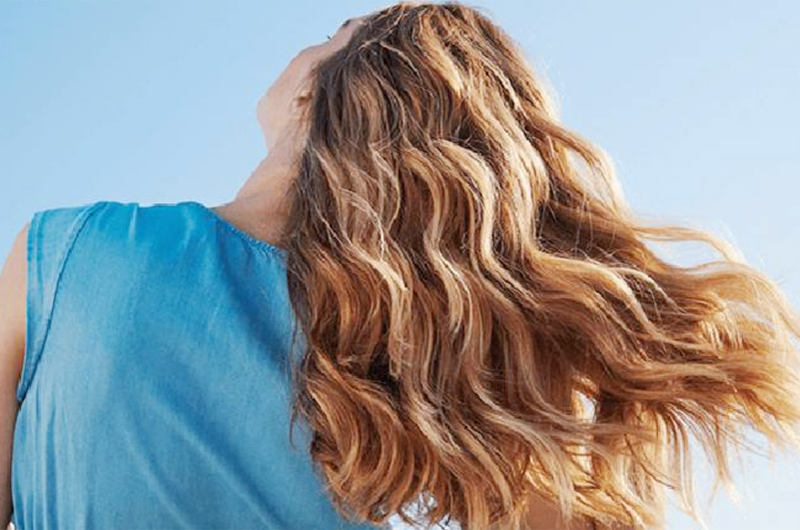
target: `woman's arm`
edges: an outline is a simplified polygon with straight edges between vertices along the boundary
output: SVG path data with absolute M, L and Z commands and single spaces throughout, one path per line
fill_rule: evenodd
M 569 526 L 564 525 L 560 515 L 560 512 L 556 505 L 543 497 L 535 494 L 531 494 L 526 513 L 520 530 L 593 530 L 592 523 L 583 519 L 575 518 Z M 498 522 L 490 530 L 506 530 L 511 527 L 503 522 Z
M 19 405 L 16 398 L 16 390 L 22 367 L 25 346 L 27 240 L 29 224 L 25 224 L 16 237 L 0 274 L 0 528 L 8 528 L 12 512 L 11 491 L 11 463 L 13 434 Z
M 575 517 L 569 526 L 565 525 L 560 515 L 560 511 L 556 505 L 543 497 L 535 494 L 531 494 L 526 513 L 521 526 L 520 530 L 600 530 L 601 527 L 592 525 L 594 524 L 585 518 Z M 603 526 L 603 530 L 634 530 L 634 526 L 627 526 L 618 525 L 611 527 Z M 507 530 L 511 526 L 502 521 L 492 526 L 490 530 Z

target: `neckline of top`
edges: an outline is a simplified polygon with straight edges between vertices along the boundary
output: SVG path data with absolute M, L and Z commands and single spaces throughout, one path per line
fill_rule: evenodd
M 196 207 L 216 221 L 225 228 L 252 244 L 272 254 L 276 255 L 284 261 L 288 252 L 284 249 L 272 244 L 258 238 L 235 225 L 230 221 L 224 218 L 210 207 L 197 201 L 190 200 L 184 202 Z

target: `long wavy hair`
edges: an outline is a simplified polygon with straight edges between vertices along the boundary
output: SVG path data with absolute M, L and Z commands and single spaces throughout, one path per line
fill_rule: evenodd
M 304 340 L 300 359 L 292 368 L 294 388 L 291 424 L 302 417 L 310 428 L 310 453 L 339 512 L 354 520 L 384 523 L 394 514 L 413 524 L 454 519 L 466 530 L 519 527 L 533 494 L 555 504 L 567 523 L 580 516 L 596 525 L 663 526 L 666 491 L 678 492 L 686 511 L 699 521 L 692 492 L 690 434 L 715 464 L 716 479 L 731 486 L 730 448 L 748 447 L 745 426 L 763 434 L 773 448 L 799 447 L 800 381 L 793 338 L 800 336 L 800 319 L 774 281 L 748 264 L 729 242 L 695 227 L 645 224 L 627 207 L 610 157 L 598 146 L 560 124 L 556 105 L 519 46 L 478 8 L 454 2 L 436 4 L 400 2 L 370 14 L 345 46 L 316 64 L 303 110 L 307 137 L 298 157 L 284 239 L 289 295 Z M 715 249 L 720 258 L 699 265 L 681 266 L 664 260 L 645 244 L 647 239 L 661 242 L 700 241 Z

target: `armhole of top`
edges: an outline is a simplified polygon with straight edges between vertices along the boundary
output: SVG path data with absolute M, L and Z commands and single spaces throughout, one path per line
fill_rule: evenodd
M 25 334 L 25 349 L 21 372 L 16 391 L 17 402 L 22 402 L 30 385 L 48 333 L 56 292 L 61 274 L 69 254 L 80 231 L 89 215 L 106 201 L 98 201 L 77 206 L 55 208 L 36 211 L 30 219 L 27 243 L 26 329 Z

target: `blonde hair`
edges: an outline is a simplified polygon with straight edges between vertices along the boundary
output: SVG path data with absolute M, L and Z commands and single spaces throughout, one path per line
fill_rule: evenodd
M 306 347 L 295 368 L 292 424 L 301 416 L 312 430 L 310 450 L 342 515 L 381 524 L 395 513 L 408 522 L 418 520 L 405 511 L 415 500 L 427 500 L 424 516 L 433 524 L 448 515 L 466 530 L 484 530 L 501 520 L 517 529 L 532 493 L 556 503 L 567 521 L 581 515 L 600 525 L 626 524 L 638 528 L 663 525 L 666 490 L 677 491 L 695 518 L 688 436 L 694 434 L 715 465 L 717 479 L 730 483 L 729 449 L 746 446 L 743 428 L 750 425 L 778 447 L 797 446 L 800 415 L 798 355 L 790 339 L 800 335 L 800 319 L 774 282 L 742 260 L 730 243 L 696 228 L 648 225 L 637 219 L 625 203 L 612 163 L 603 150 L 559 123 L 554 103 L 517 44 L 476 8 L 454 2 L 438 4 L 401 2 L 371 14 L 346 45 L 316 65 L 304 116 L 308 134 L 298 162 L 285 238 L 289 294 Z M 718 251 L 720 259 L 690 267 L 666 262 L 645 244 L 649 241 L 701 241 Z

